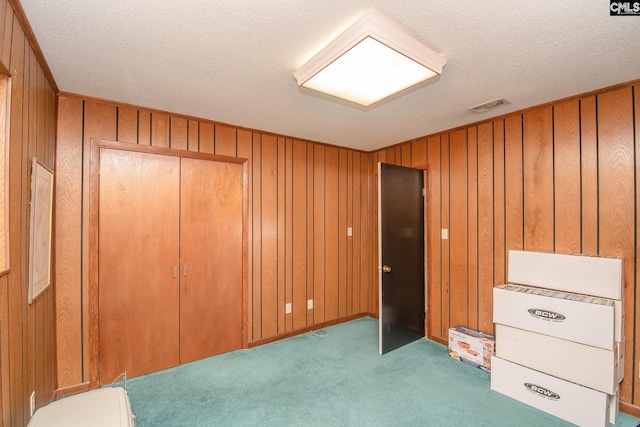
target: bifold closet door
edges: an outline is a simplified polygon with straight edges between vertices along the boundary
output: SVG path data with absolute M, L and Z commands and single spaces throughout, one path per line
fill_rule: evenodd
M 181 267 L 180 288 L 180 364 L 241 348 L 242 317 L 242 165 L 183 158 L 181 170 L 181 204 L 180 224 L 181 232 L 180 255 Z
M 99 339 L 100 384 L 109 383 L 124 371 L 131 377 L 175 366 L 179 363 L 179 283 L 178 279 L 179 235 L 180 158 L 108 149 L 102 149 L 100 160 L 99 217 Z

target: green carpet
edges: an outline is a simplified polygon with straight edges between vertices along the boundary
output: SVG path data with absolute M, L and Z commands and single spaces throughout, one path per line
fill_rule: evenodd
M 247 350 L 236 351 L 128 380 L 127 385 L 133 411 L 140 427 L 163 426 L 521 426 L 566 426 L 570 424 L 490 390 L 490 374 L 449 358 L 446 347 L 425 339 L 420 340 L 382 356 L 378 355 L 378 324 L 376 319 L 364 318 L 317 331 L 329 335 L 323 339 L 310 333 Z M 616 426 L 635 427 L 639 420 L 622 413 Z

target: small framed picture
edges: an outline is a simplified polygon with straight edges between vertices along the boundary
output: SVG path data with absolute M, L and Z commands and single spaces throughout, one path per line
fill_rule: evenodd
M 29 265 L 29 285 L 28 300 L 29 304 L 48 287 L 51 281 L 51 251 L 53 192 L 53 173 L 37 161 L 34 156 L 32 163 L 30 212 L 30 242 Z

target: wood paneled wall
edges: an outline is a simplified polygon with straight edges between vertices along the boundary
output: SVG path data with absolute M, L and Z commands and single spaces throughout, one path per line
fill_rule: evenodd
M 492 333 L 492 288 L 505 282 L 508 250 L 519 249 L 620 257 L 624 259 L 625 353 L 625 378 L 621 387 L 621 400 L 640 407 L 640 383 L 638 373 L 640 334 L 635 334 L 635 326 L 640 320 L 640 312 L 636 310 L 640 263 L 639 230 L 637 224 L 640 217 L 640 86 L 630 84 L 600 91 L 592 95 L 573 98 L 390 147 L 373 153 L 373 160 L 428 169 L 427 230 L 428 250 L 428 336 L 446 343 L 449 327 L 461 324 Z M 449 240 L 441 240 L 441 229 L 449 229 Z
M 0 426 L 22 426 L 28 423 L 30 416 L 30 396 L 33 390 L 36 394 L 36 407 L 40 407 L 51 401 L 55 389 L 54 290 L 55 282 L 31 304 L 27 303 L 28 294 L 29 216 L 31 160 L 35 155 L 41 163 L 53 171 L 55 163 L 55 127 L 56 99 L 50 83 L 47 79 L 12 5 L 5 0 L 0 0 L 0 62 L 12 77 L 12 86 L 10 116 L 9 207 L 10 271 L 0 277 L 0 351 L 1 355 L 0 376 Z
M 73 388 L 89 380 L 88 309 L 88 244 L 88 199 L 89 142 L 94 138 L 232 156 L 249 159 L 249 341 L 256 342 L 353 315 L 374 312 L 376 308 L 372 271 L 371 154 L 268 134 L 142 108 L 100 101 L 65 94 L 59 96 L 56 201 L 56 278 L 58 383 L 61 389 Z M 292 304 L 292 313 L 284 313 L 287 302 Z M 347 237 L 347 227 L 353 227 L 353 237 Z M 313 309 L 307 309 L 307 299 L 313 299 Z

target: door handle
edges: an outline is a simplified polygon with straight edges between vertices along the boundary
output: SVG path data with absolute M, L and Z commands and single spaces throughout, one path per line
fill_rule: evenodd
M 174 279 L 178 277 L 178 268 L 179 267 L 175 266 L 173 268 L 173 277 Z
M 183 276 L 186 277 L 187 277 L 187 267 L 186 263 L 183 267 Z
M 382 268 L 383 272 L 388 273 L 390 273 L 392 270 L 393 269 L 389 266 L 388 265 L 384 265 Z

